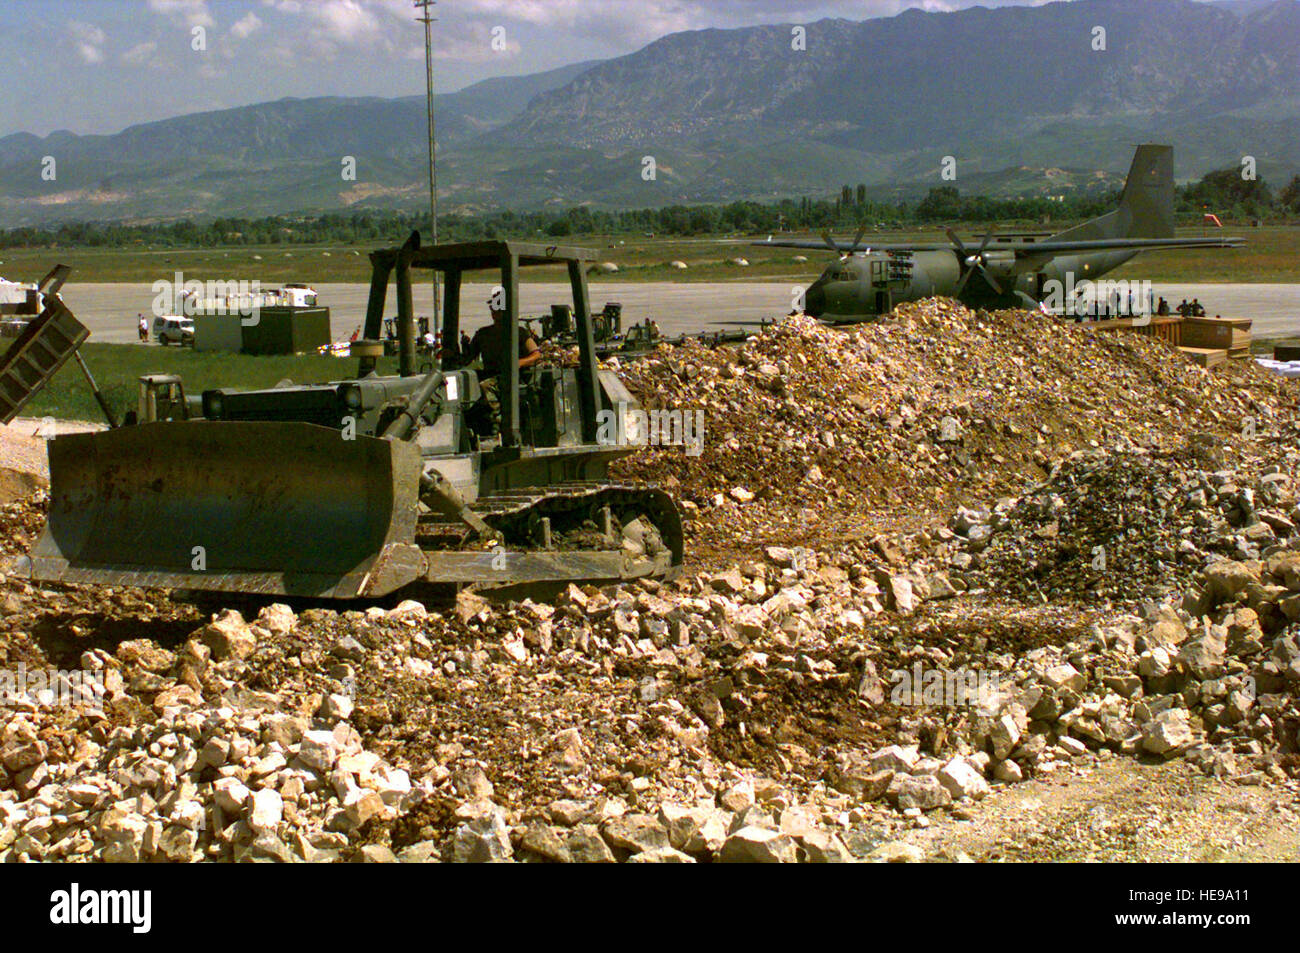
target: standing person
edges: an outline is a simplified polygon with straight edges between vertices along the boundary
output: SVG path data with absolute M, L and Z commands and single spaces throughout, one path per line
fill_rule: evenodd
M 137 323 L 138 335 L 140 342 L 147 342 L 148 338 L 148 324 L 147 320 L 142 313 L 138 313 L 137 318 Z

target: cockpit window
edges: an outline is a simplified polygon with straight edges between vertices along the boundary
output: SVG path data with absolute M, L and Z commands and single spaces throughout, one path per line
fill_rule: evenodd
M 840 282 L 853 282 L 857 280 L 857 273 L 851 270 L 840 270 L 832 273 L 830 280 Z

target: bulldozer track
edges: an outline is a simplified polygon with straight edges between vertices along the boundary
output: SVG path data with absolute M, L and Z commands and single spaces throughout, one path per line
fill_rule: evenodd
M 557 536 L 565 535 L 595 517 L 601 508 L 608 506 L 620 527 L 638 517 L 647 518 L 658 532 L 663 542 L 673 554 L 675 564 L 681 561 L 683 545 L 680 516 L 670 497 L 661 490 L 630 483 L 610 483 L 593 481 L 546 488 L 518 488 L 496 492 L 480 498 L 469 508 L 505 537 L 507 544 L 521 544 L 528 548 L 538 548 L 537 525 L 542 517 L 551 518 Z M 435 513 L 420 520 L 420 535 L 425 536 L 457 535 L 463 533 L 464 525 Z M 619 548 L 619 541 L 610 541 L 607 548 Z

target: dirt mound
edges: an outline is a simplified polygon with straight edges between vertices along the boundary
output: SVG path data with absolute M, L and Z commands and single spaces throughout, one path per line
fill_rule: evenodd
M 740 347 L 711 349 L 696 342 L 662 347 L 651 357 L 620 370 L 646 408 L 703 413 L 702 451 L 692 456 L 684 446 L 653 446 L 617 465 L 618 473 L 663 483 L 705 515 L 697 542 L 722 545 L 736 537 L 749 543 L 813 539 L 829 530 L 843 532 L 859 517 L 907 522 L 964 501 L 1013 494 L 1044 479 L 1055 462 L 1078 450 L 1121 447 L 1173 452 L 1193 437 L 1211 440 L 1232 455 L 1250 428 L 1264 429 L 1296 408 L 1297 388 L 1244 362 L 1213 373 L 1192 365 L 1167 344 L 1137 335 L 1101 332 L 1023 312 L 976 313 L 942 298 L 901 307 L 893 321 L 845 330 L 824 327 L 804 318 L 791 318 Z
M 10 502 L 30 495 L 34 492 L 48 486 L 48 469 L 45 442 L 41 439 L 20 433 L 11 426 L 0 426 L 0 502 Z
M 48 486 L 49 482 L 34 474 L 0 467 L 0 502 L 13 502 L 29 497 Z

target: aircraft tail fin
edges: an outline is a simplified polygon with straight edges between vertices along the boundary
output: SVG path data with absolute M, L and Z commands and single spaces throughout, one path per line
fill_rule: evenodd
M 1121 198 L 1120 217 L 1126 226 L 1125 233 L 1115 237 L 1138 238 L 1174 238 L 1174 195 L 1173 146 L 1147 144 L 1137 147 Z
M 1077 240 L 1115 238 L 1174 238 L 1174 201 L 1173 146 L 1145 144 L 1137 146 L 1117 210 L 1074 227 L 1053 237 L 1057 240 Z

